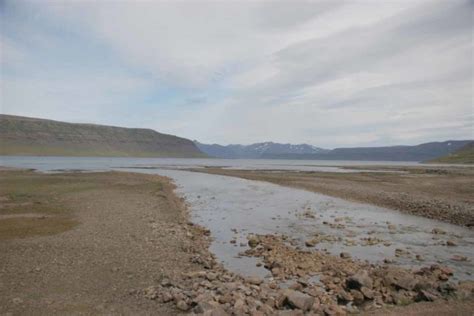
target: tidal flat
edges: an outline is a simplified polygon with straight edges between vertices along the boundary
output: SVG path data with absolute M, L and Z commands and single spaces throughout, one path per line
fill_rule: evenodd
M 41 173 L 28 170 L 2 169 L 0 173 L 1 221 L 9 232 L 0 241 L 3 255 L 0 261 L 2 277 L 2 313 L 24 314 L 33 311 L 40 314 L 104 314 L 108 313 L 143 314 L 155 313 L 164 315 L 190 313 L 211 315 L 240 314 L 271 315 L 288 313 L 326 315 L 351 313 L 400 314 L 467 314 L 473 309 L 472 252 L 474 239 L 471 228 L 388 208 L 366 200 L 316 193 L 304 188 L 261 178 L 248 179 L 257 176 L 294 180 L 296 172 L 276 170 L 267 171 L 200 168 L 195 171 L 145 167 L 132 169 L 114 168 L 121 171 L 97 172 L 85 169 L 68 172 Z M 387 177 L 384 172 L 340 173 L 337 184 L 353 189 L 355 180 Z M 432 176 L 446 173 L 399 170 L 404 172 L 390 172 L 391 176 L 431 177 L 431 183 L 438 181 Z M 325 177 L 333 179 L 335 174 L 300 173 L 301 178 L 310 177 L 315 184 Z M 47 223 L 56 219 L 67 220 L 70 225 L 58 227 Z M 466 190 L 455 193 L 467 197 L 458 199 L 471 206 Z M 7 222 L 13 219 L 22 224 L 16 228 Z M 389 191 L 380 180 L 380 190 Z M 392 182 L 392 186 L 400 190 L 404 187 Z M 22 225 L 34 225 L 26 230 Z

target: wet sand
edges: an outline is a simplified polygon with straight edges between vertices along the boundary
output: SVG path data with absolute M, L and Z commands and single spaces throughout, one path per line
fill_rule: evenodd
M 424 166 L 414 167 L 362 166 L 362 170 L 371 169 L 378 172 L 342 173 L 270 170 L 239 170 L 219 168 L 195 168 L 187 170 L 198 172 L 231 176 L 252 180 L 266 181 L 277 184 L 306 190 L 340 198 L 347 200 L 371 204 L 450 223 L 470 227 L 474 226 L 474 168 L 466 167 L 428 167 Z M 351 169 L 357 168 L 351 165 Z M 386 169 L 390 172 L 382 172 Z

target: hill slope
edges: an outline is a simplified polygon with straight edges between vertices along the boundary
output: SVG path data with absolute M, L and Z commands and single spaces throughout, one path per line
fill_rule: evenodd
M 162 134 L 150 129 L 139 129 L 87 124 L 79 124 L 7 115 L 0 115 L 0 155 L 28 155 L 51 156 L 113 156 L 136 157 L 206 157 L 190 140 L 166 134 Z
M 439 163 L 447 163 L 470 164 L 474 164 L 474 142 L 470 142 L 458 150 L 448 155 L 431 160 L 428 162 Z

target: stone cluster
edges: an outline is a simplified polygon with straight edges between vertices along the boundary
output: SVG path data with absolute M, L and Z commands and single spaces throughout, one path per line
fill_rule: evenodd
M 345 252 L 338 257 L 317 251 L 302 250 L 289 245 L 284 236 L 266 235 L 251 235 L 248 239 L 249 248 L 241 254 L 259 258 L 272 275 L 268 278 L 250 277 L 246 278 L 228 271 L 216 263 L 212 255 L 198 254 L 193 258 L 195 263 L 200 263 L 204 269 L 187 273 L 177 280 L 164 279 L 159 285 L 150 287 L 141 292 L 145 297 L 164 303 L 170 303 L 183 313 L 209 315 L 341 315 L 379 308 L 388 305 L 404 305 L 419 301 L 433 301 L 443 299 L 467 298 L 473 296 L 474 282 L 462 282 L 457 284 L 448 281 L 454 272 L 450 268 L 438 265 L 433 265 L 416 270 L 409 270 L 385 264 L 375 265 L 353 259 Z

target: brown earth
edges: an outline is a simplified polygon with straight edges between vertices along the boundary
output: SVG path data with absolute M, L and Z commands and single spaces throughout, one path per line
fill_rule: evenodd
M 167 277 L 172 277 L 189 270 L 202 269 L 201 265 L 192 263 L 191 259 L 195 252 L 206 249 L 205 242 L 192 241 L 192 235 L 200 236 L 196 228 L 186 224 L 186 213 L 181 203 L 172 192 L 173 187 L 165 177 L 114 172 L 102 173 L 42 174 L 26 171 L 14 171 L 0 170 L 0 281 L 0 314 L 27 315 L 78 314 L 174 314 L 177 310 L 170 305 L 158 304 L 139 295 L 129 295 L 156 283 Z
M 449 268 L 433 267 L 420 271 L 414 277 L 422 288 L 401 284 L 396 275 L 387 284 L 377 285 L 381 269 L 407 276 L 410 272 L 362 264 L 347 258 L 338 258 L 323 254 L 310 254 L 282 243 L 279 237 L 253 237 L 249 242 L 248 255 L 262 257 L 262 264 L 268 265 L 278 258 L 283 279 L 294 282 L 290 290 L 281 288 L 276 277 L 275 281 L 241 277 L 226 270 L 216 262 L 208 250 L 209 232 L 190 223 L 183 202 L 173 194 L 173 186 L 165 177 L 120 172 L 43 174 L 26 171 L 0 170 L 0 232 L 0 290 L 0 315 L 111 314 L 140 315 L 172 315 L 191 312 L 202 313 L 206 315 L 248 314 L 255 315 L 279 315 L 324 314 L 345 313 L 346 309 L 338 301 L 343 293 L 335 290 L 346 291 L 357 270 L 366 271 L 374 281 L 372 291 L 360 288 L 364 295 L 357 303 L 351 293 L 343 297 L 360 305 L 360 310 L 379 315 L 389 313 L 415 315 L 425 315 L 435 307 L 439 314 L 466 315 L 473 310 L 472 284 L 454 285 L 449 282 Z M 423 289 L 429 292 L 421 299 L 435 299 L 434 303 L 417 303 L 404 307 L 381 306 L 386 298 L 376 301 L 377 293 L 387 294 L 387 299 L 393 296 L 403 302 Z M 326 274 L 325 287 L 308 285 L 304 278 L 307 274 L 321 270 Z M 460 296 L 468 299 L 459 301 Z
M 403 168 L 375 167 L 364 166 L 360 169 L 372 169 L 377 172 L 344 173 L 324 172 L 305 172 L 274 170 L 241 170 L 213 168 L 189 169 L 192 171 L 231 176 L 252 180 L 265 181 L 281 185 L 303 189 L 353 201 L 367 203 L 455 224 L 474 227 L 474 168 L 434 167 L 407 167 Z M 379 172 L 387 169 L 392 172 Z

